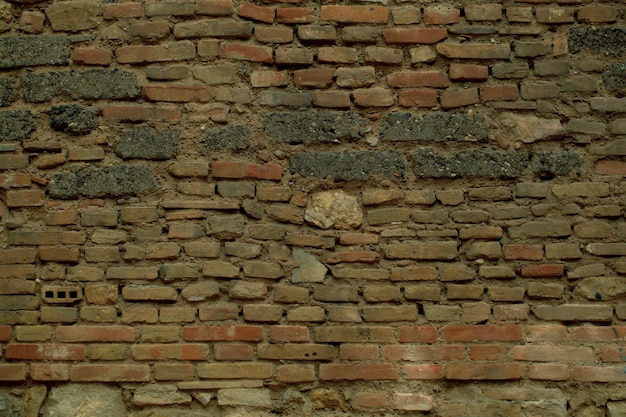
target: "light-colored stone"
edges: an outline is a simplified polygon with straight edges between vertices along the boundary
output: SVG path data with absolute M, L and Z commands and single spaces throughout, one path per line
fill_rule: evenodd
M 304 216 L 306 221 L 311 223 L 323 229 L 328 229 L 332 228 L 339 229 L 353 229 L 361 225 L 363 220 L 363 212 L 361 207 L 356 198 L 342 191 L 327 191 L 314 194 L 310 197 Z
M 164 405 L 181 404 L 190 404 L 192 399 L 191 395 L 185 392 L 180 392 L 176 385 L 160 385 L 153 384 L 149 385 L 143 386 L 134 391 L 133 403 L 138 406 Z
M 188 301 L 192 302 L 203 301 L 209 298 L 219 295 L 219 287 L 217 283 L 213 282 L 201 282 L 199 283 L 192 284 L 186 287 L 181 291 L 181 295 Z
M 504 113 L 499 119 L 496 124 L 499 134 L 511 141 L 520 141 L 524 143 L 532 143 L 541 140 L 556 138 L 563 135 L 565 131 L 559 119 L 547 119 L 529 115 L 516 114 L 508 113 Z
M 46 386 L 42 385 L 34 386 L 27 390 L 24 396 L 24 401 L 25 417 L 38 417 L 41 406 L 46 397 L 47 391 Z
M 68 416 L 79 417 L 127 417 L 126 405 L 122 396 L 121 389 L 106 385 L 90 384 L 68 384 L 51 388 L 49 395 L 44 405 L 42 412 L 42 417 L 64 417 Z
M 22 400 L 8 392 L 0 392 L 0 412 L 3 417 L 20 417 L 24 416 L 24 409 Z
M 72 1 L 54 2 L 51 6 L 46 9 L 46 14 L 52 26 L 55 31 L 64 31 L 75 32 L 94 28 L 98 26 L 98 17 L 100 10 L 99 2 L 93 1 L 82 1 Z
M 241 405 L 268 408 L 272 407 L 272 402 L 269 389 L 257 389 L 235 388 L 231 389 L 222 389 L 218 391 L 217 396 L 218 404 L 222 406 Z
M 327 268 L 320 262 L 317 259 L 314 255 L 302 250 L 297 249 L 293 251 L 293 259 L 299 262 L 299 267 L 294 270 L 292 274 L 292 283 L 317 282 L 323 282 L 327 271 Z
M 626 416 L 626 401 L 614 402 L 612 401 L 607 403 L 608 414 L 606 415 L 609 417 L 621 417 Z
M 626 278 L 610 276 L 604 276 L 602 277 L 592 277 L 582 279 L 575 287 L 574 293 L 590 300 L 608 300 L 616 298 L 626 294 Z

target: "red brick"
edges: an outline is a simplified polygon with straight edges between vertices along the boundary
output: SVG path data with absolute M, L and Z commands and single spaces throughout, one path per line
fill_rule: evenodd
M 256 40 L 262 43 L 288 43 L 292 42 L 294 37 L 293 33 L 293 29 L 286 27 L 270 26 L 272 27 L 261 26 L 257 26 L 254 31 Z
M 319 107 L 330 108 L 348 108 L 351 104 L 350 93 L 343 91 L 317 91 L 313 93 L 313 104 Z
M 411 411 L 430 411 L 433 407 L 433 398 L 427 395 L 414 393 L 401 393 L 393 392 L 393 408 L 398 410 Z
M 149 365 L 125 365 L 115 364 L 103 365 L 87 364 L 72 365 L 70 377 L 71 381 L 78 382 L 148 382 L 150 379 L 150 372 Z
M 429 326 L 400 326 L 398 330 L 398 337 L 399 342 L 404 343 L 433 343 L 437 341 L 437 331 L 435 327 Z
M 233 5 L 231 0 L 197 0 L 196 5 L 196 12 L 201 15 L 218 16 L 230 16 L 233 12 Z
M 107 20 L 129 18 L 141 17 L 143 13 L 142 4 L 138 2 L 126 2 L 128 3 L 112 4 L 108 4 L 103 6 L 103 18 Z
M 469 325 L 465 326 L 461 325 L 451 325 L 443 327 L 441 331 L 443 339 L 447 341 L 465 342 L 480 341 L 498 341 L 502 342 L 523 341 L 522 327 L 518 325 Z
M 30 378 L 35 381 L 69 381 L 69 365 L 65 364 L 34 363 L 30 365 Z
M 39 207 L 43 206 L 45 198 L 45 194 L 43 190 L 9 190 L 6 195 L 7 200 L 6 201 L 8 207 Z
M 269 70 L 265 71 L 253 71 L 250 76 L 252 87 L 265 87 L 284 86 L 288 85 L 289 81 L 289 75 L 287 71 L 278 71 Z
M 460 18 L 460 9 L 447 5 L 431 5 L 425 7 L 423 13 L 423 22 L 427 25 L 444 25 L 458 22 Z
M 620 341 L 626 339 L 626 326 L 599 327 L 597 326 L 586 326 L 584 327 L 578 327 L 574 328 L 572 336 L 573 341 L 587 341 L 591 342 L 612 341 Z
M 398 97 L 399 105 L 405 107 L 418 107 L 431 108 L 436 107 L 438 102 L 437 97 L 437 93 L 433 91 L 422 90 L 414 89 L 408 89 L 399 92 Z
M 509 260 L 539 260 L 543 259 L 543 246 L 536 244 L 532 245 L 512 244 L 503 245 L 503 253 L 504 259 Z
M 464 360 L 464 347 L 460 345 L 437 345 L 419 346 L 406 345 L 387 345 L 383 347 L 382 352 L 385 359 L 393 362 L 400 361 L 427 361 Z
M 575 381 L 600 382 L 626 382 L 626 374 L 624 371 L 624 367 L 620 365 L 620 366 L 601 367 L 585 366 L 578 366 L 573 368 L 573 374 L 572 376 Z
M 379 349 L 378 345 L 372 344 L 344 344 L 346 343 L 340 345 L 340 358 L 343 360 L 377 360 L 379 357 Z
M 275 13 L 274 9 L 270 7 L 258 6 L 253 3 L 247 2 L 242 2 L 237 9 L 237 14 L 241 17 L 247 18 L 253 20 L 271 24 L 274 19 Z
M 112 105 L 104 108 L 101 114 L 105 120 L 125 122 L 161 121 L 173 123 L 181 120 L 181 112 L 179 107 L 163 107 L 151 105 Z
M 519 95 L 518 87 L 515 85 L 493 85 L 481 88 L 480 93 L 480 97 L 482 101 L 515 101 L 518 99 Z
M 319 376 L 320 380 L 396 380 L 398 377 L 398 370 L 394 365 L 390 364 L 321 364 L 319 370 Z
M 212 176 L 216 178 L 231 178 L 236 179 L 247 178 L 251 178 L 269 180 L 280 180 L 282 176 L 282 168 L 280 165 L 271 163 L 263 165 L 242 163 L 223 161 L 214 161 L 212 164 Z
M 446 379 L 453 380 L 520 380 L 523 376 L 523 368 L 521 364 L 511 363 L 494 363 L 484 364 L 462 363 L 450 363 L 446 369 Z
M 0 364 L 0 381 L 26 381 L 26 364 Z
M 207 344 L 138 344 L 131 347 L 132 356 L 134 360 L 147 360 L 151 361 L 158 360 L 184 360 L 188 361 L 199 360 L 204 361 L 208 359 L 209 350 Z
M 111 64 L 112 60 L 112 53 L 110 50 L 102 49 L 77 48 L 73 51 L 72 59 L 75 64 L 96 65 L 107 66 Z
M 568 346 L 538 345 L 526 345 L 524 346 L 514 346 L 512 352 L 512 359 L 520 361 L 553 362 L 590 361 L 594 361 L 594 356 L 593 349 L 589 347 Z
M 174 85 L 169 86 L 161 85 L 147 85 L 143 87 L 143 96 L 148 100 L 152 101 L 175 102 L 180 102 L 184 103 L 189 102 L 207 102 L 211 100 L 211 93 L 208 87 L 202 86 Z
M 565 271 L 565 267 L 561 264 L 543 264 L 541 265 L 529 265 L 522 267 L 520 274 L 522 277 L 529 278 L 558 277 L 564 276 Z
M 358 6 L 336 5 L 322 5 L 321 10 L 321 16 L 322 20 L 335 21 L 345 23 L 387 23 L 389 16 L 389 11 L 387 7 L 379 6 Z
M 278 8 L 276 11 L 276 19 L 279 23 L 290 24 L 295 24 L 310 23 L 315 21 L 315 17 L 314 15 L 315 9 L 312 7 L 302 7 L 294 8 L 286 7 L 284 8 Z
M 184 339 L 190 341 L 259 341 L 263 340 L 263 328 L 259 326 L 253 326 L 238 325 L 234 326 L 185 326 L 183 332 Z
M 391 44 L 433 44 L 447 38 L 447 30 L 438 28 L 420 28 L 398 27 L 383 29 L 381 33 L 386 43 Z
M 370 88 L 368 89 L 358 89 L 353 92 L 353 96 L 355 104 L 362 107 L 391 107 L 394 103 L 393 95 L 390 90 L 379 88 Z
M 306 342 L 310 341 L 308 328 L 303 326 L 291 326 L 278 325 L 270 327 L 269 337 L 271 342 Z
M 479 103 L 479 99 L 478 90 L 475 88 L 468 88 L 470 89 L 465 89 L 453 91 L 447 91 L 441 94 L 440 99 L 441 106 L 445 109 L 461 107 Z
M 253 359 L 254 354 L 254 350 L 251 346 L 247 344 L 233 343 L 216 343 L 214 346 L 214 358 L 217 360 L 236 361 L 241 360 L 249 360 Z
M 194 59 L 196 55 L 196 49 L 194 43 L 190 41 L 180 41 L 161 45 L 139 45 L 123 46 L 115 50 L 116 61 L 120 63 L 135 64 L 153 62 L 162 62 L 186 60 Z
M 7 325 L 0 325 L 0 342 L 5 342 L 10 340 L 11 334 L 11 326 Z
M 405 378 L 411 380 L 429 380 L 442 379 L 443 376 L 442 367 L 441 365 L 429 364 L 416 364 L 414 365 L 405 365 L 404 368 Z
M 622 161 L 608 160 L 601 160 L 596 162 L 595 170 L 596 174 L 601 175 L 622 176 L 626 176 L 626 163 Z
M 469 351 L 470 359 L 475 360 L 500 360 L 505 358 L 507 350 L 506 346 L 500 345 L 471 345 Z
M 551 363 L 549 364 L 535 364 L 530 367 L 528 377 L 535 380 L 558 381 L 567 381 L 570 377 L 570 371 L 568 365 L 560 363 Z
M 268 47 L 252 45 L 231 43 L 222 43 L 219 54 L 221 58 L 258 62 L 271 64 L 273 63 L 272 48 Z
M 387 77 L 388 84 L 392 87 L 425 87 L 444 88 L 449 86 L 450 82 L 447 75 L 443 72 L 439 71 L 402 71 L 398 72 L 392 72 Z
M 5 355 L 7 359 L 32 361 L 30 360 L 84 360 L 85 356 L 85 345 L 44 344 L 9 344 L 6 348 Z
M 131 342 L 135 341 L 135 331 L 133 327 L 127 326 L 61 326 L 56 329 L 56 340 L 59 342 Z
M 609 362 L 620 363 L 625 361 L 625 355 L 624 348 L 620 346 L 605 346 L 600 348 L 600 359 L 604 362 Z
M 449 69 L 449 76 L 451 80 L 460 81 L 483 81 L 488 79 L 489 74 L 489 70 L 488 66 L 484 65 L 477 65 L 463 64 L 451 63 Z
M 526 326 L 526 330 L 528 334 L 527 341 L 538 342 L 562 342 L 567 341 L 568 337 L 567 329 L 565 326 L 557 325 L 534 325 L 530 326 Z
M 332 84 L 333 72 L 332 68 L 311 68 L 294 71 L 294 84 L 298 86 L 317 88 L 327 88 Z
M 11 174 L 0 174 L 0 188 L 15 188 L 30 187 L 32 183 L 31 179 L 31 175 L 27 174 L 13 173 Z
M 352 399 L 352 408 L 356 410 L 365 410 L 369 411 L 386 409 L 390 407 L 390 402 L 388 397 L 388 393 L 384 391 L 362 391 L 355 394 Z

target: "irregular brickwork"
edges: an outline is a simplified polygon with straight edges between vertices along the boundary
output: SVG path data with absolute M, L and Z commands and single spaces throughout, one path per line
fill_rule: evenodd
M 617 1 L 528 0 L 435 2 L 396 0 L 356 2 L 205 0 L 148 1 L 0 0 L 0 389 L 1 416 L 67 415 L 92 416 L 361 416 L 370 415 L 615 417 L 626 415 L 624 342 L 626 335 L 626 227 L 624 221 L 626 135 L 625 6 Z

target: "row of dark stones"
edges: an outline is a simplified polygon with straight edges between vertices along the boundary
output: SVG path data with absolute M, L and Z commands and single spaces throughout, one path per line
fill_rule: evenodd
M 432 148 L 423 148 L 414 152 L 412 156 L 413 173 L 419 178 L 447 178 L 478 177 L 515 179 L 529 172 L 542 179 L 550 179 L 558 175 L 565 175 L 580 169 L 582 161 L 577 153 L 570 151 L 543 151 L 532 154 L 523 151 L 503 152 L 475 149 L 453 153 L 442 153 Z M 299 152 L 289 160 L 291 173 L 308 177 L 329 178 L 336 180 L 362 180 L 378 177 L 399 181 L 405 181 L 408 164 L 404 154 L 398 151 L 343 151 L 339 152 Z M 92 198 L 99 197 L 118 197 L 157 191 L 161 187 L 149 166 L 129 164 L 99 168 L 91 166 L 71 172 L 56 173 L 48 189 L 50 197 L 62 199 L 71 199 L 83 196 Z
M 8 36 L 0 38 L 0 68 L 7 69 L 33 66 L 50 65 L 68 65 L 71 51 L 71 45 L 72 37 L 60 34 L 44 34 L 42 35 L 30 35 Z M 570 52 L 577 53 L 585 49 L 595 50 L 607 54 L 622 56 L 626 51 L 626 27 L 601 27 L 601 28 L 585 26 L 586 27 L 573 27 L 569 29 L 569 38 L 568 43 Z

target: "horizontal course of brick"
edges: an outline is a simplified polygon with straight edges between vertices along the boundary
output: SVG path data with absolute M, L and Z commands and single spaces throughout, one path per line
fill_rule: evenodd
M 207 413 L 223 416 L 367 415 L 498 416 L 626 416 L 625 386 L 626 286 L 625 160 L 626 152 L 626 7 L 618 1 L 555 0 L 459 1 L 380 0 L 376 1 L 235 0 L 95 1 L 0 0 L 0 400 L 18 413 L 52 415 L 60 387 L 111 387 L 123 394 L 127 415 L 193 417 Z M 39 403 L 31 398 L 43 386 L 47 387 Z

